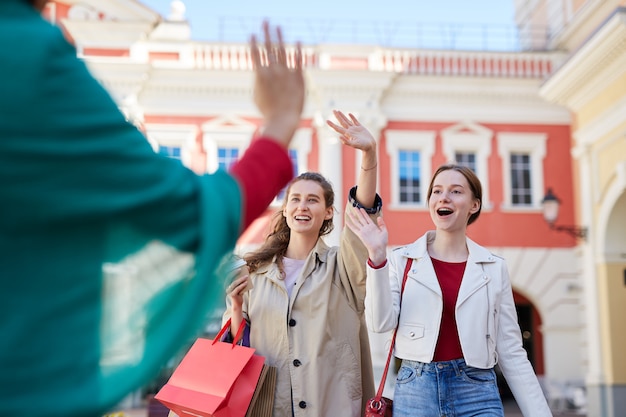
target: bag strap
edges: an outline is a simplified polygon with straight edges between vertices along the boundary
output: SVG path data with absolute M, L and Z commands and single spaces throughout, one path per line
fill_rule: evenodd
M 396 336 L 399 324 L 399 317 L 398 320 L 398 324 L 394 330 L 386 363 L 385 367 L 379 386 L 375 399 L 379 401 L 382 397 L 383 392 L 388 371 L 391 359 L 395 344 Z M 412 264 L 413 259 L 409 258 L 407 261 L 404 272 L 400 296 L 400 308 L 402 301 L 402 297 L 405 286 L 410 268 Z
M 241 337 L 246 325 L 246 320 L 242 320 L 242 321 L 234 338 L 233 339 L 232 343 L 233 349 Z M 217 341 L 221 340 L 222 336 L 225 334 L 226 330 L 230 328 L 231 323 L 231 319 L 229 318 L 218 334 L 217 334 L 212 343 L 213 346 Z

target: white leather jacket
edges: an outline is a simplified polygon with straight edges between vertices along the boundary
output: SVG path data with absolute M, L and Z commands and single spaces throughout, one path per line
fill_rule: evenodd
M 465 362 L 472 367 L 487 369 L 498 363 L 524 416 L 551 416 L 551 413 L 523 346 L 511 285 L 505 261 L 468 238 L 467 243 L 469 254 L 456 305 L 456 319 L 460 342 Z M 438 337 L 443 307 L 442 293 L 427 248 L 427 242 L 434 239 L 434 232 L 428 232 L 414 243 L 394 250 L 385 267 L 378 269 L 368 268 L 366 287 L 365 312 L 367 324 L 371 331 L 380 333 L 389 331 L 398 326 L 395 350 L 395 357 L 428 363 L 432 361 Z M 406 283 L 400 313 L 400 290 L 406 264 L 409 258 L 414 259 Z

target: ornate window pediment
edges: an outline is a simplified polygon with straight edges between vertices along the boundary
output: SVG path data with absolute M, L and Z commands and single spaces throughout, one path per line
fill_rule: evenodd
M 492 149 L 491 142 L 493 135 L 493 131 L 481 125 L 471 121 L 464 121 L 447 128 L 441 131 L 443 150 L 447 160 L 471 167 L 480 180 L 483 190 L 483 209 L 490 209 L 492 205 L 489 198 L 489 184 L 488 159 Z

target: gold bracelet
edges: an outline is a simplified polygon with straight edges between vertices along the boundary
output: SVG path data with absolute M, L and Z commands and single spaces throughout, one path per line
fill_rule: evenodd
M 373 166 L 369 168 L 363 168 L 361 165 L 361 169 L 364 171 L 369 171 L 377 167 L 377 163 L 375 163 L 374 166 Z

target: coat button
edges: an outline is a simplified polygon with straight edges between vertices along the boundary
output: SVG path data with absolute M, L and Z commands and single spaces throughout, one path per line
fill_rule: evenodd
M 410 332 L 409 335 L 411 338 L 415 336 L 415 333 L 414 332 Z
M 293 364 L 295 367 L 299 367 L 301 365 L 301 361 L 300 361 L 297 359 L 296 358 L 293 362 Z
M 307 405 L 305 401 L 300 401 L 299 404 L 298 404 L 300 408 L 305 409 Z
M 290 319 L 288 324 L 289 324 L 290 327 L 294 327 L 296 324 L 296 320 L 292 318 L 293 319 Z

